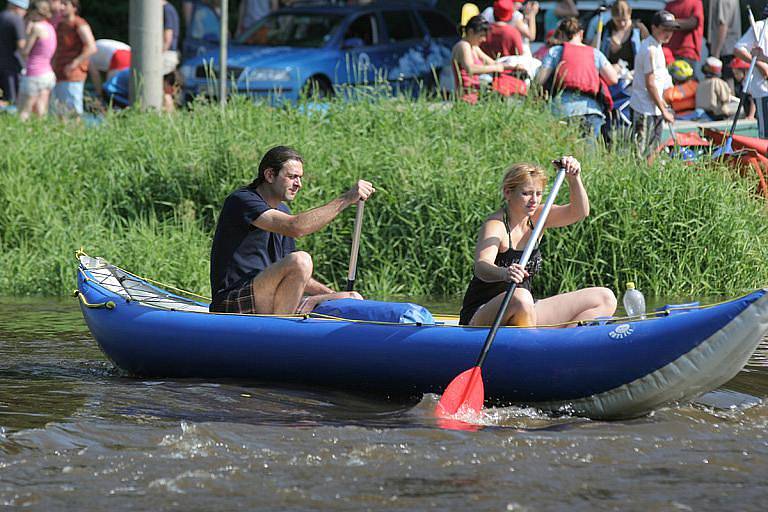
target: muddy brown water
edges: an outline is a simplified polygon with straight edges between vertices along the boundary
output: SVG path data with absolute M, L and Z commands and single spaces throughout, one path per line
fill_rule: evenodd
M 764 347 L 732 382 L 690 404 L 675 404 L 633 421 L 604 422 L 569 416 L 552 417 L 535 410 L 511 407 L 488 410 L 481 430 L 468 432 L 439 429 L 431 414 L 437 399 L 429 394 L 416 404 L 391 404 L 337 392 L 269 387 L 246 382 L 143 380 L 122 377 L 103 356 L 87 330 L 74 299 L 0 299 L 0 506 L 10 509 L 39 510 L 201 510 L 497 510 L 501 511 L 600 510 L 765 510 L 768 491 L 768 361 Z

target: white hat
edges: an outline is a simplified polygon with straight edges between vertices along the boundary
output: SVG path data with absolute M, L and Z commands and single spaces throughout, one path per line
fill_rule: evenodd
M 8 3 L 16 6 L 23 9 L 28 9 L 29 7 L 29 0 L 8 0 Z
M 705 60 L 705 65 L 711 73 L 719 75 L 722 71 L 722 67 L 723 65 L 721 60 L 715 57 L 711 56 Z

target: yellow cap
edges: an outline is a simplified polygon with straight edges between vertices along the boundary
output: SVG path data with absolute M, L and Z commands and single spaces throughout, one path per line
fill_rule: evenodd
M 629 289 L 635 289 L 635 283 L 631 281 L 626 283 L 626 288 Z

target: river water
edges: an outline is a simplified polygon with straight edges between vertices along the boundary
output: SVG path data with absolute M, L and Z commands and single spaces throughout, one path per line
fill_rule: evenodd
M 567 416 L 554 418 L 533 410 L 512 407 L 487 411 L 484 427 L 473 432 L 439 429 L 431 414 L 437 399 L 431 395 L 414 404 L 382 403 L 342 393 L 267 387 L 242 382 L 148 381 L 122 377 L 102 355 L 86 328 L 74 299 L 0 299 L 0 506 L 30 510 L 190 511 L 267 510 L 458 510 L 531 511 L 614 510 L 765 510 L 768 491 L 768 362 L 759 353 L 745 370 L 720 390 L 703 396 L 697 403 L 671 406 L 633 421 L 603 422 Z

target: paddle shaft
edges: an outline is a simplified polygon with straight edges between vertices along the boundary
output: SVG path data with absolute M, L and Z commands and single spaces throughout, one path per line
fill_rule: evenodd
M 606 6 L 602 5 L 597 9 L 597 13 L 598 18 L 596 35 L 597 41 L 596 49 L 600 51 L 602 40 L 602 35 L 604 27 L 603 18 L 603 14 L 606 10 Z
M 545 203 L 541 213 L 532 233 L 525 247 L 519 263 L 524 269 L 527 264 L 543 229 L 550 210 L 556 198 L 557 193 L 565 177 L 565 169 L 561 168 L 556 177 L 550 193 Z M 512 282 L 507 289 L 501 305 L 476 363 L 476 367 L 482 367 L 500 326 L 506 310 L 517 287 L 517 283 Z
M 753 55 L 750 65 L 742 90 L 736 112 L 735 112 L 733 121 L 726 141 L 732 139 L 740 113 L 752 80 L 757 61 L 757 57 Z M 768 26 L 768 19 L 765 19 L 759 37 L 757 40 L 757 45 L 761 46 L 763 41 L 764 35 Z M 754 20 L 750 9 L 750 22 L 752 25 L 753 33 L 756 34 Z
M 347 285 L 346 291 L 353 291 L 356 274 L 357 263 L 361 234 L 363 213 L 364 209 L 364 201 L 360 200 L 357 204 L 357 208 L 350 256 Z

